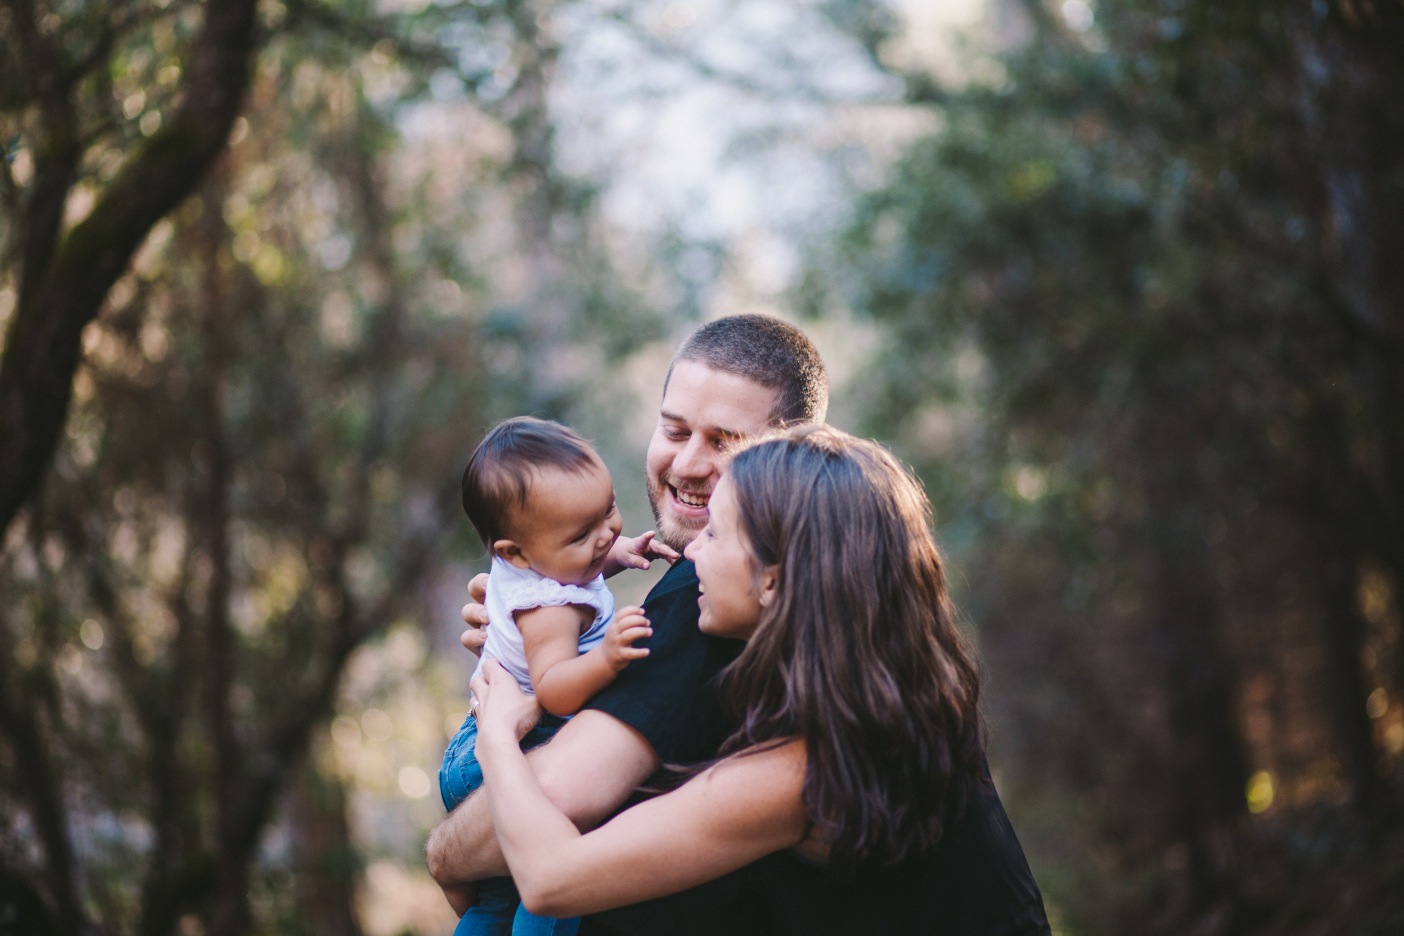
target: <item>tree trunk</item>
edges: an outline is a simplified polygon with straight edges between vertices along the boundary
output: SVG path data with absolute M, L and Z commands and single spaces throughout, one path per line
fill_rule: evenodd
M 1327 651 L 1329 708 L 1334 728 L 1332 732 L 1341 747 L 1343 764 L 1357 809 L 1368 817 L 1380 806 L 1382 791 L 1379 754 L 1374 741 L 1373 726 L 1366 709 L 1366 701 L 1369 691 L 1364 679 L 1363 658 L 1366 624 L 1359 607 L 1357 591 L 1357 566 L 1353 552 L 1340 537 L 1326 540 L 1330 546 L 1321 570 L 1323 607 L 1322 626 Z
M 328 936 L 362 936 L 355 910 L 355 884 L 360 871 L 357 851 L 351 840 L 346 813 L 346 795 L 338 782 L 321 774 L 314 765 L 308 765 L 291 791 L 291 819 L 297 881 L 298 918 L 309 931 Z
M 1202 537 L 1174 536 L 1160 556 L 1161 581 L 1156 628 L 1157 643 L 1166 650 L 1165 669 L 1172 743 L 1169 755 L 1171 814 L 1188 848 L 1193 904 L 1198 909 L 1222 900 L 1233 886 L 1234 864 L 1230 851 L 1234 830 L 1246 812 L 1247 760 L 1236 714 L 1237 672 L 1222 637 L 1223 620 L 1211 591 L 1215 581 L 1205 557 Z
M 181 104 L 99 197 L 88 216 L 64 235 L 59 228 L 80 155 L 69 86 L 76 76 L 34 24 L 29 2 L 8 3 L 21 48 L 27 50 L 25 70 L 34 72 L 30 85 L 38 90 L 44 131 L 35 160 L 35 181 L 21 210 L 18 228 L 22 239 L 19 298 L 0 360 L 0 537 L 38 488 L 60 441 L 70 401 L 73 377 L 81 358 L 81 334 L 154 225 L 187 197 L 224 149 L 248 85 L 255 40 L 256 0 L 206 0 L 202 26 L 186 62 Z

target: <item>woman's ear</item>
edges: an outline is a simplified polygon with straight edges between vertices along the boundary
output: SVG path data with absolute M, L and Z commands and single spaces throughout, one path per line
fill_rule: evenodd
M 757 581 L 758 596 L 760 605 L 764 608 L 770 608 L 778 596 L 778 577 L 779 573 L 778 564 L 772 564 L 761 568 Z
M 504 538 L 494 541 L 492 549 L 495 556 L 520 569 L 530 569 L 530 563 L 524 555 L 518 543 Z

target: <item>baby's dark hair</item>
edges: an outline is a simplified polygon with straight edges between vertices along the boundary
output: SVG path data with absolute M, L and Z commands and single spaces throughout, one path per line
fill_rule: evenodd
M 513 511 L 525 507 L 532 473 L 550 467 L 573 473 L 583 472 L 598 461 L 598 457 L 588 442 L 572 430 L 557 422 L 530 417 L 517 417 L 501 422 L 488 432 L 469 459 L 461 483 L 462 504 L 467 515 L 487 548 L 491 551 L 493 542 L 503 536 Z

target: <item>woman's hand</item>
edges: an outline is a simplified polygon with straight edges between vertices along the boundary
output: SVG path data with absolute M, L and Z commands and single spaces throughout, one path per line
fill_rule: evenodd
M 497 740 L 509 738 L 515 746 L 540 720 L 541 710 L 535 696 L 523 692 L 515 680 L 495 659 L 484 659 L 480 674 L 472 680 L 471 689 L 477 699 L 470 708 L 477 719 L 480 738 Z

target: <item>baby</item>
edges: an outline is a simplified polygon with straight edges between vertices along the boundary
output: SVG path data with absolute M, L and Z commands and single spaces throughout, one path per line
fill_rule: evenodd
M 628 567 L 647 569 L 653 558 L 678 559 L 678 554 L 648 533 L 632 538 L 620 537 L 622 526 L 610 473 L 591 446 L 571 430 L 555 422 L 520 416 L 497 425 L 479 444 L 465 470 L 462 483 L 463 506 L 492 557 L 486 600 L 490 621 L 482 657 L 498 660 L 527 692 L 534 692 L 547 715 L 522 741 L 523 749 L 542 743 L 633 660 L 646 656 L 649 650 L 633 645 L 652 632 L 640 608 L 625 608 L 617 615 L 604 578 Z M 508 877 L 480 883 L 476 904 L 466 912 L 456 934 L 563 932 L 557 922 L 533 916 L 522 909 Z M 441 796 L 450 811 L 483 781 L 475 756 L 476 724 L 471 712 L 446 750 L 440 774 Z M 462 913 L 472 899 L 470 888 L 445 889 L 451 904 Z

